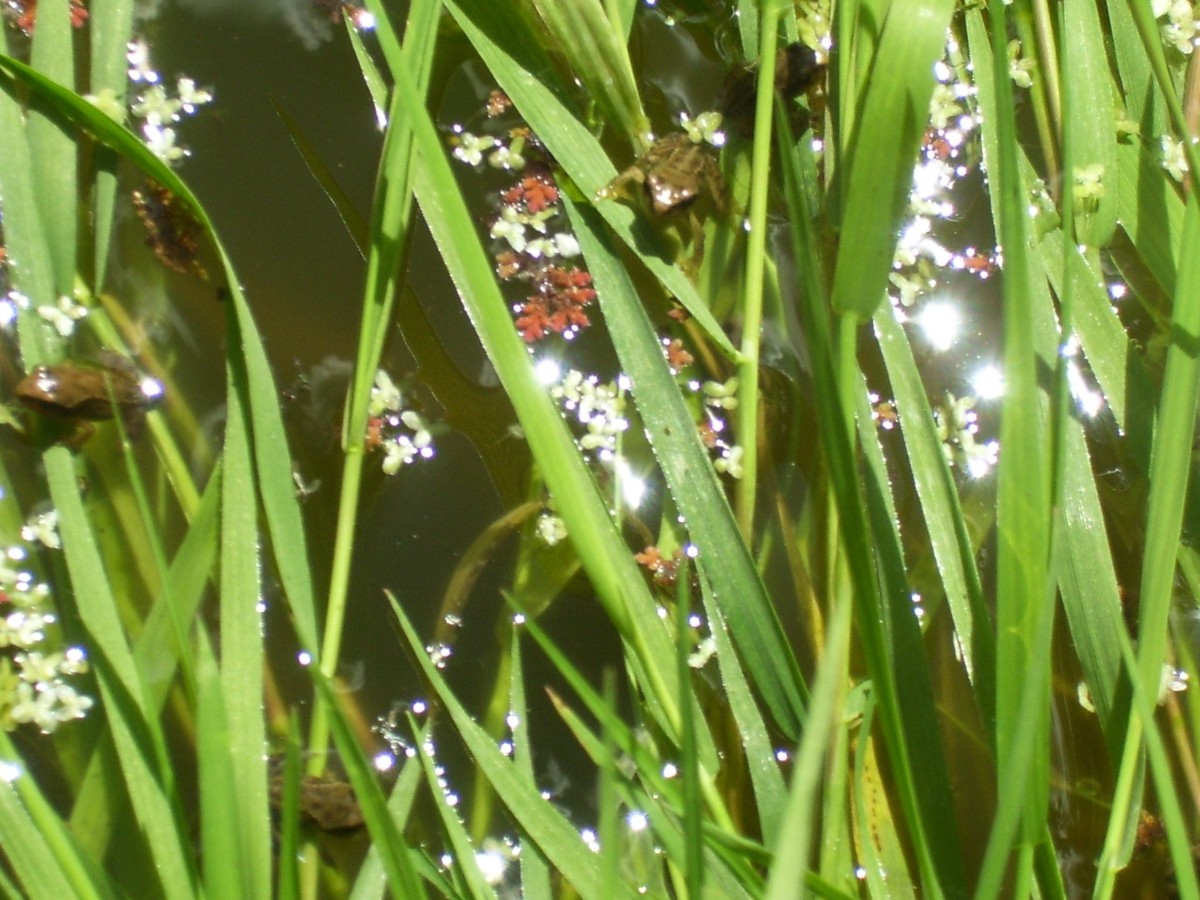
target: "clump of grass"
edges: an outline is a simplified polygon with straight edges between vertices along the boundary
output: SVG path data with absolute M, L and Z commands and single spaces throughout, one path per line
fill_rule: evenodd
M 1194 515 L 1186 502 L 1196 404 L 1196 205 L 1179 161 L 1161 159 L 1163 140 L 1190 130 L 1174 86 L 1185 61 L 1184 20 L 1156 22 L 1144 7 L 1064 2 L 1057 21 L 1041 6 L 958 10 L 947 0 L 865 8 L 740 4 L 741 52 L 773 74 L 778 43 L 820 38 L 828 68 L 817 96 L 778 96 L 775 79 L 757 78 L 749 138 L 722 158 L 745 229 L 717 221 L 697 272 L 677 254 L 650 210 L 601 194 L 618 173 L 600 137 L 609 129 L 637 144 L 647 128 L 626 46 L 636 4 L 444 2 L 519 120 L 496 159 L 519 179 L 504 226 L 480 233 L 452 158 L 473 162 L 496 143 L 440 134 L 425 103 L 444 5 L 415 1 L 402 35 L 375 1 L 377 57 L 347 15 L 347 35 L 387 128 L 371 212 L 360 216 L 290 121 L 297 147 L 339 210 L 367 263 L 359 344 L 345 411 L 338 525 L 328 589 L 318 601 L 274 380 L 231 261 L 202 206 L 170 163 L 174 138 L 127 129 L 120 114 L 131 20 L 128 2 L 91 8 L 89 73 L 79 74 L 68 0 L 41 0 L 28 61 L 0 57 L 0 201 L 22 367 L 71 356 L 76 327 L 103 345 L 123 348 L 124 304 L 104 293 L 117 179 L 93 162 L 108 152 L 151 179 L 198 224 L 226 285 L 226 425 L 218 461 L 199 485 L 181 463 L 188 418 L 150 413 L 150 438 L 164 479 L 145 477 L 119 418 L 105 443 L 37 450 L 63 545 L 39 558 L 61 619 L 95 671 L 92 709 L 54 682 L 23 677 L 31 656 L 4 657 L 0 670 L 62 702 L 43 718 L 0 698 L 5 891 L 38 895 L 282 896 L 416 894 L 677 895 L 1066 895 L 1050 795 L 1075 802 L 1058 784 L 1051 723 L 1076 700 L 1055 686 L 1077 667 L 1114 773 L 1093 891 L 1109 897 L 1134 853 L 1155 854 L 1186 896 L 1198 893 L 1190 846 L 1200 802 L 1181 779 L 1194 771 L 1195 701 L 1165 721 L 1155 711 L 1164 664 L 1190 672 L 1190 646 L 1170 627 L 1194 615 L 1197 561 L 1181 538 Z M 390 599 L 402 641 L 438 703 L 432 720 L 405 719 L 403 766 L 388 797 L 333 685 L 344 628 L 354 623 L 348 593 L 366 459 L 374 444 L 395 443 L 383 465 L 399 470 L 434 434 L 379 365 L 394 320 L 420 355 L 437 356 L 417 314 L 397 305 L 414 216 L 422 215 L 516 417 L 533 472 L 504 482 L 512 510 L 477 540 L 447 591 L 446 609 L 464 605 L 478 571 L 510 534 L 520 543 L 489 714 L 464 706 L 401 604 Z M 993 274 L 1002 298 L 1000 428 L 979 419 L 983 398 L 947 396 L 911 323 L 934 318 L 932 288 Z M 533 643 L 559 673 L 552 703 L 599 775 L 598 821 L 584 830 L 538 791 L 525 657 Z M 263 565 L 276 570 L 312 675 L 314 707 L 302 753 L 299 723 L 267 723 L 259 599 Z M 623 645 L 622 711 L 614 681 L 592 685 L 537 619 L 580 571 Z M 333 742 L 369 832 L 369 851 L 354 872 L 323 863 L 298 819 Z M 968 178 L 973 153 L 987 172 L 986 214 L 997 252 L 942 248 L 928 178 Z M 57 805 L 9 732 L 62 721 L 55 745 L 69 800 Z M 475 760 L 477 783 L 468 824 L 442 781 L 435 738 L 453 732 Z M 474 396 L 444 367 L 428 367 L 451 421 L 488 446 L 508 407 L 470 421 Z M 606 342 L 620 372 L 570 375 L 550 390 L 538 365 L 580 340 Z M 1104 454 L 1144 489 L 1145 509 L 1124 510 L 1105 488 Z M 1103 285 L 1112 267 L 1150 325 L 1117 314 Z M 1104 443 L 1080 380 L 1096 382 L 1120 439 Z M 646 510 L 620 490 L 635 470 L 662 487 L 659 507 Z M 6 603 L 33 583 L 34 564 L 0 581 Z M 103 513 L 79 492 L 83 471 L 101 476 Z M 283 779 L 272 782 L 265 756 L 270 746 L 288 746 Z M 515 241 L 552 217 L 561 240 Z M 1 485 L 24 504 L 34 491 L 4 470 Z M 6 501 L 0 524 L 16 534 L 27 514 Z M 579 32 L 603 36 L 613 54 L 585 53 Z M 136 873 L 112 864 L 133 849 L 152 863 Z M 167 736 L 192 735 L 194 771 Z M 951 785 L 975 777 L 983 808 Z M 1017 103 L 1028 103 L 1035 127 L 1018 128 Z M 581 115 L 575 81 L 597 101 Z M 218 625 L 200 614 L 212 587 Z M 532 290 L 513 313 L 512 283 Z M 494 847 L 510 828 L 508 858 Z

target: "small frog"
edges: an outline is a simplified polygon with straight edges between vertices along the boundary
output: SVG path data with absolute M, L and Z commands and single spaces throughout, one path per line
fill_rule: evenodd
M 343 833 L 356 830 L 364 824 L 364 818 L 352 786 L 343 779 L 305 775 L 299 781 L 299 816 L 302 824 L 313 826 L 327 833 Z M 270 806 L 275 815 L 281 811 L 284 791 L 283 754 L 270 757 L 268 765 L 270 779 L 268 789 Z
M 641 184 L 644 188 L 645 200 L 654 217 L 662 219 L 686 212 L 694 247 L 690 266 L 695 269 L 703 258 L 704 234 L 701 214 L 710 203 L 722 215 L 727 214 L 729 206 L 726 185 L 716 161 L 710 152 L 684 134 L 680 133 L 664 137 L 654 142 L 644 155 L 600 191 L 600 197 L 614 197 L 622 195 L 630 182 Z
M 130 361 L 116 354 L 104 351 L 95 365 L 66 361 L 52 365 L 35 366 L 16 387 L 16 396 L 26 407 L 39 414 L 75 426 L 74 431 L 65 441 L 72 446 L 80 446 L 92 432 L 92 422 L 114 418 L 114 406 L 130 434 L 138 434 L 144 424 L 146 411 L 162 398 L 162 386 L 152 379 L 141 377 Z

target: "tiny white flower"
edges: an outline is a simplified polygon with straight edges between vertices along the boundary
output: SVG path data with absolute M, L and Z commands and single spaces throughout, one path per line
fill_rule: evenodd
M 483 154 L 499 143 L 493 136 L 477 136 L 467 131 L 458 136 L 458 143 L 455 147 L 452 155 L 456 158 L 477 168 L 483 162 Z
M 567 537 L 567 530 L 565 524 L 561 518 L 550 513 L 542 513 L 537 522 L 537 535 L 549 546 L 554 546 Z
M 111 119 L 119 123 L 124 122 L 126 116 L 126 112 L 123 102 L 117 95 L 116 91 L 111 88 L 104 88 L 96 94 L 87 94 L 84 98 Z
M 64 295 L 59 297 L 54 306 L 42 306 L 37 309 L 38 315 L 53 326 L 60 336 L 66 338 L 73 334 L 76 322 L 80 321 L 88 315 L 88 308 Z
M 149 57 L 149 46 L 139 38 L 127 44 L 127 60 L 130 66 L 128 74 L 131 81 L 152 84 L 159 82 L 160 74 L 150 66 Z
M 376 373 L 370 397 L 368 411 L 370 416 L 379 416 L 388 411 L 399 411 L 403 406 L 402 394 L 388 374 L 380 368 Z
M 61 549 L 61 541 L 58 534 L 58 511 L 53 509 L 34 516 L 22 527 L 21 532 L 22 539 L 28 542 L 38 541 L 50 549 Z
M 525 226 L 521 220 L 519 213 L 511 207 L 506 206 L 501 212 L 501 216 L 493 224 L 490 230 L 490 236 L 494 239 L 504 239 L 515 253 L 521 253 L 526 249 Z
M 182 77 L 177 81 L 177 91 L 180 105 L 185 113 L 192 114 L 196 107 L 212 102 L 214 94 L 209 90 L 197 88 L 193 79 Z

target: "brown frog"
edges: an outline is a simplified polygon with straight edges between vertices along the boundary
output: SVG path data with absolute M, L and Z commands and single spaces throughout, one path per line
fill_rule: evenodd
M 343 779 L 305 775 L 299 781 L 299 816 L 302 823 L 330 833 L 355 831 L 364 824 L 364 818 L 352 786 Z M 281 810 L 284 788 L 284 756 L 280 754 L 271 757 L 269 761 L 269 803 L 274 814 L 278 815 Z
M 118 414 L 128 431 L 134 435 L 143 428 L 146 411 L 161 399 L 162 386 L 151 379 L 142 379 L 131 362 L 116 354 L 106 352 L 101 354 L 97 364 L 66 361 L 51 365 L 37 365 L 18 383 L 15 393 L 20 402 L 36 413 L 75 426 L 72 434 L 65 439 L 67 443 L 78 446 L 92 433 L 92 422 L 111 419 Z
M 663 219 L 683 213 L 687 214 L 688 228 L 694 244 L 690 267 L 696 267 L 703 258 L 704 236 L 702 214 L 709 205 L 723 215 L 728 213 L 729 206 L 726 185 L 715 158 L 703 145 L 694 142 L 684 133 L 665 136 L 654 142 L 644 155 L 607 185 L 600 193 L 603 198 L 623 195 L 631 182 L 643 185 L 645 203 L 654 217 Z

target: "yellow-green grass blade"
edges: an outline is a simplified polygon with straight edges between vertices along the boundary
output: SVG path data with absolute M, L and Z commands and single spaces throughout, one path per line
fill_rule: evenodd
M 879 45 L 872 61 L 872 75 L 863 81 L 863 95 L 853 101 L 862 110 L 838 178 L 842 179 L 841 239 L 832 292 L 833 309 L 865 319 L 873 315 L 884 297 L 901 220 L 908 203 L 912 175 L 934 85 L 932 66 L 943 55 L 947 30 L 954 7 L 952 0 L 908 0 L 891 4 L 884 21 L 863 21 L 863 30 L 880 29 Z
M 641 151 L 648 124 L 641 102 L 626 43 L 626 36 L 605 13 L 600 0 L 530 0 L 547 29 L 550 47 L 564 56 L 592 99 L 598 104 L 608 122 L 617 128 L 634 147 Z
M 128 47 L 133 25 L 133 0 L 93 0 L 89 5 L 88 27 L 91 52 L 90 79 L 85 89 L 93 96 L 103 96 L 110 91 L 117 104 L 125 104 L 128 81 Z M 96 290 L 104 286 L 116 207 L 117 174 L 92 155 L 94 186 L 90 196 L 93 215 L 91 240 L 93 252 L 91 283 Z M 81 258 L 80 269 L 86 261 Z
M 88 900 L 118 896 L 116 890 L 69 828 L 63 822 L 34 779 L 18 762 L 20 755 L 7 732 L 0 730 L 0 755 L 8 768 L 0 783 L 0 832 L 3 836 L 3 850 L 6 861 L 28 897 L 75 897 Z
M 1065 172 L 1064 181 L 1074 189 L 1082 173 L 1099 166 L 1099 196 L 1092 190 L 1087 199 L 1075 204 L 1075 234 L 1077 241 L 1091 248 L 1103 247 L 1108 244 L 1116 228 L 1119 197 L 1118 181 L 1120 174 L 1117 158 L 1117 138 L 1113 97 L 1114 89 L 1098 9 L 1094 0 L 1064 0 L 1062 23 L 1062 52 L 1065 71 L 1070 76 L 1061 79 L 1063 109 L 1071 112 L 1063 117 L 1062 127 L 1071 146 L 1073 172 Z M 1064 202 L 1073 202 L 1073 191 L 1068 191 L 1064 185 Z
M 993 77 L 979 80 L 979 101 L 984 120 L 984 159 L 992 183 L 991 200 L 999 238 L 1005 248 L 1004 291 L 1004 358 L 1005 386 L 998 481 L 998 548 L 996 749 L 1002 780 L 999 787 L 1002 807 L 1023 806 L 1023 843 L 1032 844 L 1039 838 L 1048 800 L 1049 683 L 1033 684 L 1035 674 L 1049 675 L 1048 661 L 1034 657 L 1043 612 L 1054 604 L 1050 572 L 1050 485 L 1045 436 L 1040 416 L 1044 401 L 1038 385 L 1035 331 L 1035 297 L 1049 298 L 1044 280 L 1035 278 L 1031 261 L 1027 198 L 1019 165 L 1011 84 L 1007 72 L 1007 39 L 1002 18 L 992 16 L 990 40 L 977 11 L 968 12 L 968 32 L 977 69 L 986 69 Z M 1032 704 L 1037 728 L 1020 719 L 1023 696 L 1036 687 L 1043 699 Z M 1036 742 L 1035 749 L 1021 745 L 1024 738 Z M 1017 765 L 1017 760 L 1028 760 L 1031 771 Z
M 245 798 L 240 797 L 230 745 L 234 738 L 226 712 L 229 698 L 222 683 L 222 676 L 205 632 L 202 627 L 196 631 L 195 664 L 197 676 L 197 762 L 200 808 L 200 832 L 205 894 L 214 897 L 243 897 L 266 896 L 270 893 L 269 875 L 267 885 L 258 884 L 256 868 L 252 863 L 253 844 L 245 830 Z
M 800 670 L 720 484 L 661 348 L 660 341 L 629 276 L 605 234 L 595 210 L 578 206 L 564 196 L 564 204 L 592 275 L 605 320 L 624 373 L 628 376 L 644 429 L 692 541 L 699 551 L 698 565 L 728 623 L 744 665 L 779 726 L 790 738 L 798 738 L 803 720 L 806 689 Z
M 73 600 L 88 638 L 86 646 L 96 668 L 105 712 L 111 727 L 129 797 L 153 855 L 163 891 L 169 897 L 189 896 L 196 878 L 185 849 L 187 843 L 175 814 L 177 803 L 161 729 L 146 700 L 143 681 L 129 647 L 91 525 L 81 499 L 71 453 L 64 447 L 53 447 L 43 455 L 51 496 L 59 515 L 60 532 L 73 592 Z
M 793 249 L 799 274 L 799 317 L 807 339 L 814 382 L 820 440 L 837 509 L 841 544 L 844 552 L 855 603 L 856 624 L 871 676 L 877 691 L 885 741 L 926 890 L 961 891 L 965 878 L 952 819 L 948 782 L 938 754 L 927 753 L 928 734 L 917 735 L 905 727 L 893 666 L 895 649 L 885 632 L 885 598 L 880 585 L 863 490 L 884 490 L 870 483 L 876 476 L 873 469 L 856 467 L 857 454 L 839 380 L 834 369 L 833 345 L 825 289 L 818 277 L 820 271 L 812 211 L 801 183 L 805 175 L 792 140 L 781 127 L 779 154 L 793 229 Z M 851 387 L 856 390 L 861 386 L 852 353 L 844 353 Z M 907 698 L 915 704 L 929 704 L 929 696 Z M 927 711 L 920 719 L 927 722 L 933 712 Z M 919 763 L 919 756 L 934 757 Z
M 514 718 L 511 727 L 514 766 L 530 784 L 536 783 L 533 751 L 526 696 L 526 686 L 521 635 L 515 627 L 510 640 L 511 656 L 511 675 L 509 689 L 509 709 Z M 535 842 L 522 839 L 519 858 L 520 870 L 521 896 L 527 900 L 549 900 L 553 896 L 548 862 Z
M 176 628 L 174 621 L 191 622 L 200 603 L 205 586 L 213 570 L 217 554 L 220 472 L 219 467 L 212 475 L 186 535 L 172 563 L 163 591 L 146 619 L 134 645 L 134 657 L 138 669 L 146 677 L 148 705 L 151 710 L 160 711 L 174 680 L 178 644 L 174 637 Z M 108 741 L 99 740 L 76 793 L 69 823 L 81 842 L 95 858 L 102 858 L 111 836 L 116 811 L 110 795 L 113 782 L 120 778 Z M 173 611 L 166 609 L 167 597 L 178 606 Z
M 55 292 L 59 295 L 71 295 L 74 288 L 77 260 L 77 149 L 74 135 L 41 107 L 35 94 L 26 128 L 32 164 L 31 173 L 46 235 Z M 31 53 L 32 66 L 60 84 L 71 85 L 75 84 L 75 60 L 68 0 L 45 0 L 38 6 L 38 16 Z
M 1130 9 L 1129 0 L 1106 0 L 1105 7 L 1109 22 L 1108 35 L 1111 39 L 1113 53 L 1120 79 L 1121 96 L 1127 107 L 1127 113 L 1144 135 L 1155 137 L 1166 132 L 1168 116 L 1162 95 L 1156 90 L 1152 69 L 1139 37 Z
M 263 628 L 261 611 L 261 567 L 257 523 L 257 496 L 250 440 L 251 425 L 237 382 L 245 377 L 235 356 L 229 360 L 226 422 L 223 458 L 220 563 L 220 706 L 216 711 L 228 732 L 221 748 L 238 801 L 230 812 L 240 838 L 240 867 L 249 896 L 265 896 L 269 893 L 271 866 L 271 840 L 267 801 L 265 749 L 266 743 L 262 688 L 264 665 Z
M 482 344 L 514 406 L 534 456 L 596 593 L 618 630 L 634 652 L 646 678 L 646 688 L 663 710 L 663 726 L 676 734 L 679 719 L 673 705 L 677 695 L 670 640 L 656 610 L 656 606 L 560 414 L 537 377 L 529 351 L 513 326 L 511 315 L 475 233 L 475 222 L 467 209 L 434 126 L 423 108 L 407 73 L 399 69 L 394 90 L 399 99 L 393 106 L 408 120 L 414 132 L 418 154 L 416 193 L 427 223 Z
M 453 694 L 441 673 L 430 660 L 419 637 L 394 597 L 388 596 L 411 653 L 426 680 L 431 685 L 475 762 L 480 774 L 490 782 L 518 825 L 538 846 L 546 858 L 584 898 L 599 897 L 595 888 L 600 882 L 600 873 L 594 854 L 583 841 L 575 827 L 542 799 L 535 783 L 529 781 L 521 770 L 499 750 L 494 739 L 474 719 Z
M 7 252 L 6 270 L 13 287 L 35 307 L 52 304 L 55 298 L 51 259 L 36 190 L 23 112 L 16 98 L 17 84 L 5 70 L 0 69 L 0 132 L 5 136 L 0 142 L 0 199 L 5 215 L 4 234 Z M 50 360 L 57 354 L 60 340 L 51 327 L 33 321 L 34 327 L 21 330 L 18 335 L 22 357 L 27 365 Z
M 6 79 L 19 80 L 69 122 L 88 131 L 94 138 L 119 153 L 182 200 L 194 213 L 217 250 L 224 270 L 231 301 L 227 313 L 229 327 L 228 350 L 242 355 L 246 377 L 237 382 L 238 390 L 244 390 L 253 425 L 253 446 L 260 490 L 275 560 L 298 632 L 306 643 L 315 639 L 317 622 L 303 528 L 290 467 L 280 464 L 280 448 L 287 446 L 279 404 L 279 398 L 264 349 L 231 262 L 203 207 L 177 173 L 160 161 L 137 137 L 74 93 L 13 58 L 0 54 L 0 70 Z M 38 329 L 23 329 L 22 345 L 25 350 L 26 331 L 36 335 Z
M 578 102 L 559 81 L 535 34 L 531 33 L 512 5 L 484 0 L 447 0 L 446 5 L 498 82 L 548 150 L 585 197 L 592 198 L 617 175 L 617 171 L 597 141 L 575 115 Z M 670 260 L 670 252 L 650 224 L 626 204 L 605 200 L 597 203 L 597 209 L 615 233 L 688 311 L 704 331 L 730 359 L 738 360 L 738 353 L 691 282 Z

